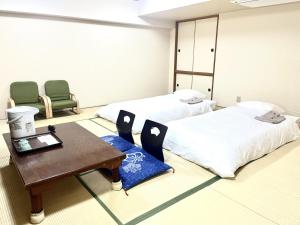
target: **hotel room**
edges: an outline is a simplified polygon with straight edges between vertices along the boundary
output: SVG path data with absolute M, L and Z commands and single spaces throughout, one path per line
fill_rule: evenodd
M 191 224 L 224 225 L 300 225 L 300 219 L 300 75 L 300 0 L 84 0 L 26 0 L 0 0 L 0 91 L 0 225 L 40 224 L 71 225 L 119 225 L 150 224 L 173 225 Z

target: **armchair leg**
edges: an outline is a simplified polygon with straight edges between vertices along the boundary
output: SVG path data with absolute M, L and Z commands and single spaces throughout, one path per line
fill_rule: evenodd
M 81 111 L 79 107 L 75 107 L 71 109 L 73 110 L 72 111 L 77 114 L 80 114 Z
M 46 97 L 47 99 L 48 112 L 47 119 L 52 118 L 53 118 L 53 114 L 52 105 L 51 99 L 48 97 Z
M 46 111 L 45 114 L 46 119 L 47 119 L 51 118 L 49 114 L 50 113 Z
M 70 96 L 71 100 L 75 101 L 76 103 L 76 107 L 73 107 L 72 110 L 74 113 L 79 114 L 80 114 L 81 110 L 80 109 L 79 101 L 74 94 L 70 93 Z
M 44 103 L 45 109 L 45 115 L 46 119 L 52 118 L 52 110 L 51 101 L 49 97 L 45 96 L 40 96 L 41 101 Z
M 48 103 L 47 102 L 45 109 L 45 115 L 46 119 L 49 119 L 50 118 L 49 109 Z
M 52 108 L 48 107 L 48 109 L 46 113 L 46 118 L 48 119 L 53 118 L 53 115 Z

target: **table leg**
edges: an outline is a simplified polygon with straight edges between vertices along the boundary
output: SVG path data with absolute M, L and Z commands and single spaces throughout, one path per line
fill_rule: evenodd
M 12 158 L 10 155 L 9 164 L 10 165 L 14 164 L 13 163 Z
M 34 192 L 34 195 L 30 189 L 29 194 L 30 192 L 31 205 L 31 209 L 30 222 L 33 224 L 37 224 L 41 222 L 42 222 L 45 217 L 42 204 L 42 193 L 36 194 Z
M 116 169 L 112 169 L 112 178 L 113 180 L 112 185 L 112 189 L 116 191 L 118 191 L 122 189 L 122 183 L 119 177 L 119 168 L 114 168 Z

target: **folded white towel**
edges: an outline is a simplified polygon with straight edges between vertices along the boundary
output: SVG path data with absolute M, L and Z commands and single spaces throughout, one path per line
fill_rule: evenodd
M 265 122 L 276 124 L 280 123 L 286 119 L 286 118 L 279 113 L 274 111 L 270 111 L 265 114 L 260 116 L 256 116 L 255 119 L 260 121 Z
M 180 101 L 188 104 L 195 104 L 203 102 L 203 99 L 201 98 L 195 97 L 191 97 L 193 98 L 183 100 L 182 98 Z

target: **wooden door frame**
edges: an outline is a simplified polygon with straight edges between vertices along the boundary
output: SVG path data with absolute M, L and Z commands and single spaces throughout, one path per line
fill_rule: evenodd
M 193 75 L 204 76 L 211 76 L 212 78 L 211 97 L 212 100 L 213 98 L 214 84 L 215 66 L 216 64 L 216 60 L 217 44 L 218 40 L 219 20 L 219 16 L 218 14 L 216 15 L 212 15 L 203 17 L 199 17 L 188 19 L 176 21 L 175 28 L 175 42 L 174 59 L 174 63 L 173 82 L 173 91 L 177 90 L 176 89 L 176 86 L 177 74 Z M 178 31 L 179 23 L 194 21 L 203 19 L 207 19 L 210 18 L 217 18 L 216 36 L 215 41 L 214 61 L 213 64 L 213 73 L 201 72 L 185 71 L 177 70 L 177 63 L 178 43 Z

